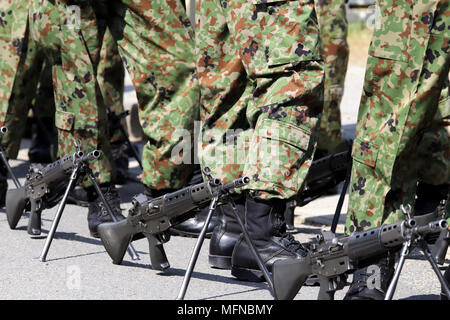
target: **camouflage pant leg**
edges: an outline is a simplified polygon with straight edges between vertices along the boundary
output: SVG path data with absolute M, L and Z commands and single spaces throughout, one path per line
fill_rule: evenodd
M 2 59 L 0 59 L 0 68 L 2 72 L 2 81 L 0 87 L 0 125 L 9 127 L 9 132 L 2 137 L 1 142 L 5 148 L 5 153 L 8 158 L 16 158 L 20 144 L 21 132 L 25 128 L 25 124 L 21 120 L 17 129 L 14 123 L 21 119 L 26 112 L 25 110 L 19 111 L 20 118 L 18 119 L 12 115 L 13 111 L 10 108 L 10 101 L 13 97 L 13 93 L 16 76 L 21 58 L 26 52 L 26 44 L 24 47 L 24 42 L 26 42 L 25 33 L 27 23 L 28 9 L 25 1 L 5 2 L 0 3 L 0 47 L 2 54 Z M 21 104 L 19 107 L 23 109 L 26 107 Z
M 329 150 L 335 147 L 342 141 L 341 124 L 340 105 L 344 90 L 344 86 L 349 56 L 349 49 L 347 39 L 348 21 L 347 23 L 345 0 L 329 0 L 327 1 L 315 0 L 316 9 L 318 18 L 322 47 L 322 55 L 325 63 L 324 66 L 325 79 L 324 86 L 324 102 L 319 131 L 317 149 Z
M 124 68 L 121 57 L 120 57 L 116 42 L 108 29 L 107 29 L 104 35 L 100 56 L 100 60 L 97 72 L 97 78 L 106 107 L 116 114 L 121 114 L 124 110 L 123 102 L 124 88 Z M 123 141 L 124 137 L 120 131 L 116 130 L 115 132 L 110 132 L 110 142 L 116 142 Z M 126 123 L 125 118 L 121 122 L 125 128 Z
M 7 111 L 15 76 L 22 52 L 22 49 L 25 36 L 25 29 L 27 24 L 28 10 L 25 5 L 20 6 L 18 1 L 10 2 L 4 1 L 0 3 L 0 48 L 2 55 L 2 59 L 0 59 L 0 68 L 2 75 L 2 80 L 0 86 L 0 120 L 3 124 Z
M 42 70 L 45 57 L 41 49 L 29 38 L 28 27 L 22 45 L 22 51 L 18 65 L 14 72 L 13 85 L 7 105 L 7 111 L 3 124 L 9 128 L 8 133 L 3 137 L 2 142 L 5 148 L 7 157 L 12 158 L 16 158 L 20 147 L 21 140 L 26 128 L 27 120 L 27 116 L 31 105 L 36 97 L 38 83 Z
M 41 118 L 54 118 L 56 109 L 55 108 L 54 94 L 53 90 L 52 73 L 52 66 L 48 61 L 44 61 L 43 67 L 41 72 L 39 76 L 39 81 L 35 99 L 34 104 L 37 115 Z
M 99 148 L 102 152 L 101 157 L 96 161 L 91 162 L 90 165 L 97 177 L 98 182 L 102 183 L 111 181 L 112 170 L 114 165 L 111 161 L 109 141 L 107 131 L 106 107 L 104 106 L 100 90 L 96 82 L 96 67 L 98 63 L 100 48 L 98 33 L 92 8 L 85 3 L 80 2 L 80 6 L 68 7 L 64 1 L 55 1 L 55 5 L 45 0 L 35 0 L 30 8 L 30 30 L 31 38 L 43 48 L 53 64 L 52 70 L 56 109 L 55 122 L 58 132 L 58 155 L 61 156 L 75 152 L 75 140 L 81 141 L 83 151 L 88 152 Z
M 194 122 L 198 117 L 199 93 L 195 75 L 193 30 L 181 1 L 177 0 L 169 3 L 165 0 L 126 0 L 115 3 L 115 17 L 108 16 L 109 26 L 113 35 L 118 41 L 119 51 L 130 75 L 138 98 L 140 122 L 148 141 L 143 150 L 143 183 L 153 189 L 179 188 L 185 185 L 193 169 L 191 153 L 192 137 Z
M 440 96 L 448 75 L 450 62 L 449 41 L 449 17 L 444 14 L 448 9 L 448 1 L 427 2 L 419 1 L 412 7 L 406 3 L 392 10 L 390 1 L 378 1 L 377 18 L 368 60 L 353 150 L 353 164 L 349 206 L 347 215 L 346 232 L 352 232 L 377 226 L 383 223 L 392 223 L 404 217 L 399 209 L 401 204 L 413 204 L 418 175 L 418 171 L 411 158 L 417 156 L 417 144 L 430 121 L 436 114 Z M 398 19 L 406 12 L 411 12 L 411 19 Z
M 199 4 L 201 23 L 196 35 L 197 50 L 199 54 L 197 65 L 202 93 L 202 107 L 206 109 L 203 113 L 202 145 L 208 145 L 208 138 L 219 147 L 201 149 L 202 162 L 212 168 L 214 175 L 227 181 L 243 173 L 253 178 L 248 187 L 253 196 L 264 199 L 292 197 L 299 192 L 309 167 L 315 146 L 317 123 L 322 110 L 323 94 L 323 65 L 320 56 L 317 20 L 313 3 L 290 1 L 262 1 L 257 3 L 243 0 L 226 1 L 202 0 Z M 216 100 L 205 103 L 204 94 Z M 213 50 L 220 47 L 222 53 L 218 56 Z M 238 96 L 228 94 L 234 90 L 238 91 Z M 227 133 L 228 128 L 235 131 Z

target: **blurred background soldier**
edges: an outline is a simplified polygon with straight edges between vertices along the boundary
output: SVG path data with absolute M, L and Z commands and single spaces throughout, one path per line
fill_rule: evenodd
M 177 0 L 168 4 L 166 0 L 151 1 L 145 0 L 117 0 L 113 1 L 97 1 L 94 5 L 97 16 L 97 24 L 101 34 L 107 24 L 117 43 L 120 55 L 131 78 L 137 96 L 139 119 L 147 142 L 144 147 L 142 156 L 143 172 L 142 179 L 147 195 L 157 197 L 183 187 L 201 177 L 199 172 L 193 173 L 200 168 L 195 164 L 194 139 L 194 122 L 199 119 L 199 92 L 197 79 L 195 75 L 194 50 L 194 31 L 186 12 L 184 1 Z M 171 234 L 190 236 L 198 236 L 204 221 L 204 217 L 187 221 L 170 229 Z M 211 222 L 209 232 L 211 232 L 215 222 Z
M 342 142 L 340 106 L 344 90 L 344 86 L 348 63 L 349 55 L 349 47 L 347 41 L 348 24 L 346 14 L 345 0 L 315 0 L 316 9 L 319 25 L 322 48 L 321 52 L 324 60 L 324 72 L 325 76 L 324 85 L 324 104 L 321 119 L 315 158 L 320 158 L 326 155 L 335 148 Z
M 449 43 L 450 33 L 449 0 L 431 2 L 419 0 L 412 3 L 396 2 L 394 6 L 392 1 L 377 1 L 375 27 L 368 58 L 364 85 L 358 117 L 355 140 L 353 146 L 353 164 L 346 227 L 346 234 L 375 227 L 385 223 L 393 223 L 405 218 L 399 206 L 411 204 L 414 208 L 416 189 L 419 197 L 421 193 L 417 188 L 418 182 L 431 184 L 442 191 L 444 199 L 448 192 L 448 141 L 445 145 L 448 133 L 444 133 L 443 145 L 433 143 L 435 152 L 440 153 L 444 158 L 433 160 L 441 161 L 444 165 L 433 169 L 440 169 L 441 178 L 432 181 L 426 177 L 427 170 L 421 157 L 430 146 L 429 137 L 446 131 L 432 129 L 433 119 L 438 119 L 438 126 L 445 126 L 448 119 L 448 95 L 444 97 L 442 92 L 446 86 L 449 73 L 450 59 Z M 368 269 L 362 269 L 355 272 L 352 283 L 345 299 L 383 299 L 393 273 L 395 258 L 391 255 L 381 259 L 376 264 L 380 269 L 381 288 L 367 288 Z M 425 160 L 431 158 L 428 154 Z M 423 202 L 417 209 L 423 206 Z

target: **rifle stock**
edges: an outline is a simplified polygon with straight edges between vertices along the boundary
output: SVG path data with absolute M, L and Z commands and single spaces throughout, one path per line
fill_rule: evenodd
M 26 188 L 22 187 L 17 189 L 8 189 L 6 196 L 6 208 L 7 220 L 9 225 L 11 229 L 15 229 L 25 209 L 28 200 L 25 189 Z
M 121 264 L 126 251 L 128 246 L 133 238 L 135 231 L 132 225 L 126 219 L 118 222 L 114 222 L 102 223 L 98 228 L 99 235 L 105 248 L 107 252 L 111 258 L 114 264 Z
M 277 261 L 273 266 L 273 278 L 275 299 L 282 300 L 292 300 L 296 295 L 306 281 L 309 275 L 312 273 L 309 256 L 304 259 L 286 259 Z

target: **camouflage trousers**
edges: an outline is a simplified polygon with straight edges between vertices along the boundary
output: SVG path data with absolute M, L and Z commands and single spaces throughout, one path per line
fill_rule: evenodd
M 153 189 L 176 189 L 185 186 L 194 168 L 193 161 L 194 121 L 199 119 L 199 93 L 198 84 L 195 74 L 193 29 L 186 14 L 185 8 L 180 0 L 173 1 L 159 0 L 117 0 L 113 1 L 96 1 L 95 5 L 99 29 L 106 25 L 110 28 L 119 48 L 119 52 L 133 83 L 137 96 L 140 122 L 148 142 L 144 147 L 142 158 L 143 166 L 143 183 Z
M 208 0 L 199 0 L 197 4 L 196 49 L 198 75 L 201 93 L 201 115 L 202 125 L 199 141 L 199 156 L 201 165 L 210 167 L 214 176 L 228 182 L 242 175 L 248 175 L 252 180 L 248 187 L 252 196 L 263 199 L 280 198 L 289 198 L 297 194 L 301 187 L 310 165 L 316 145 L 318 122 L 322 111 L 323 95 L 323 63 L 320 52 L 319 31 L 313 2 L 282 1 Z
M 102 152 L 101 158 L 90 163 L 91 168 L 97 176 L 98 182 L 102 183 L 111 181 L 114 171 L 108 135 L 106 107 L 103 102 L 103 98 L 96 77 L 100 54 L 101 43 L 103 39 L 89 22 L 95 17 L 92 9 L 88 3 L 79 1 L 79 6 L 69 6 L 66 1 L 58 1 L 34 0 L 29 7 L 28 32 L 28 46 L 35 46 L 44 53 L 52 65 L 52 76 L 55 98 L 56 111 L 55 116 L 55 124 L 58 134 L 58 156 L 70 154 L 76 150 L 74 142 L 79 141 L 83 151 L 88 152 L 99 148 Z
M 324 150 L 330 150 L 337 146 L 342 141 L 341 124 L 340 105 L 344 91 L 344 86 L 348 63 L 349 55 L 349 49 L 347 41 L 348 21 L 347 23 L 345 0 L 329 0 L 327 1 L 315 0 L 315 4 L 318 18 L 322 48 L 322 54 L 324 61 L 324 72 L 325 76 L 324 89 L 324 101 L 323 110 L 321 118 L 317 145 L 317 149 Z
M 17 6 L 14 11 L 15 15 L 14 27 L 15 33 L 10 33 L 11 36 L 9 40 L 13 43 L 21 43 L 20 49 L 15 52 L 20 59 L 15 70 L 13 64 L 7 75 L 13 85 L 9 93 L 5 88 L 5 97 L 10 96 L 9 100 L 5 99 L 0 107 L 1 119 L 4 125 L 15 129 L 10 131 L 3 138 L 2 142 L 6 148 L 8 158 L 16 158 L 26 124 L 26 115 L 30 105 L 34 103 L 37 116 L 55 118 L 55 108 L 53 90 L 51 60 L 44 63 L 49 52 L 45 50 L 45 44 L 40 44 L 30 37 L 28 19 L 28 6 Z M 98 78 L 102 94 L 105 102 L 114 112 L 119 113 L 123 111 L 123 94 L 124 70 L 116 45 L 108 31 L 103 39 L 98 70 Z M 99 182 L 107 182 L 110 174 L 108 166 L 98 166 L 97 170 L 102 170 L 99 175 Z M 111 141 L 123 140 L 119 133 L 113 132 Z M 73 145 L 72 141 L 61 141 L 66 145 Z M 72 148 L 66 152 L 72 153 L 76 150 Z
M 448 93 L 442 93 L 448 84 L 450 60 L 449 42 L 450 32 L 449 1 L 416 1 L 412 4 L 402 3 L 392 7 L 392 1 L 377 1 L 375 27 L 368 58 L 364 85 L 353 148 L 353 164 L 346 227 L 347 233 L 374 227 L 386 223 L 392 223 L 404 218 L 399 205 L 414 204 L 414 197 L 418 180 L 439 184 L 449 182 L 448 169 L 449 162 L 448 135 L 446 124 L 448 120 Z M 427 161 L 431 158 L 442 165 L 430 167 Z M 430 181 L 432 174 L 439 179 Z M 436 153 L 431 156 L 429 149 Z

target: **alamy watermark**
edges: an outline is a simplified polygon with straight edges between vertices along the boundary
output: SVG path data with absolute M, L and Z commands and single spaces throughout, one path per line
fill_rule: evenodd
M 67 25 L 69 29 L 78 30 L 80 29 L 81 19 L 81 11 L 79 6 L 75 5 L 71 5 L 66 7 L 66 25 Z
M 81 270 L 79 266 L 75 265 L 68 265 L 66 269 L 66 287 L 70 290 L 81 290 Z

